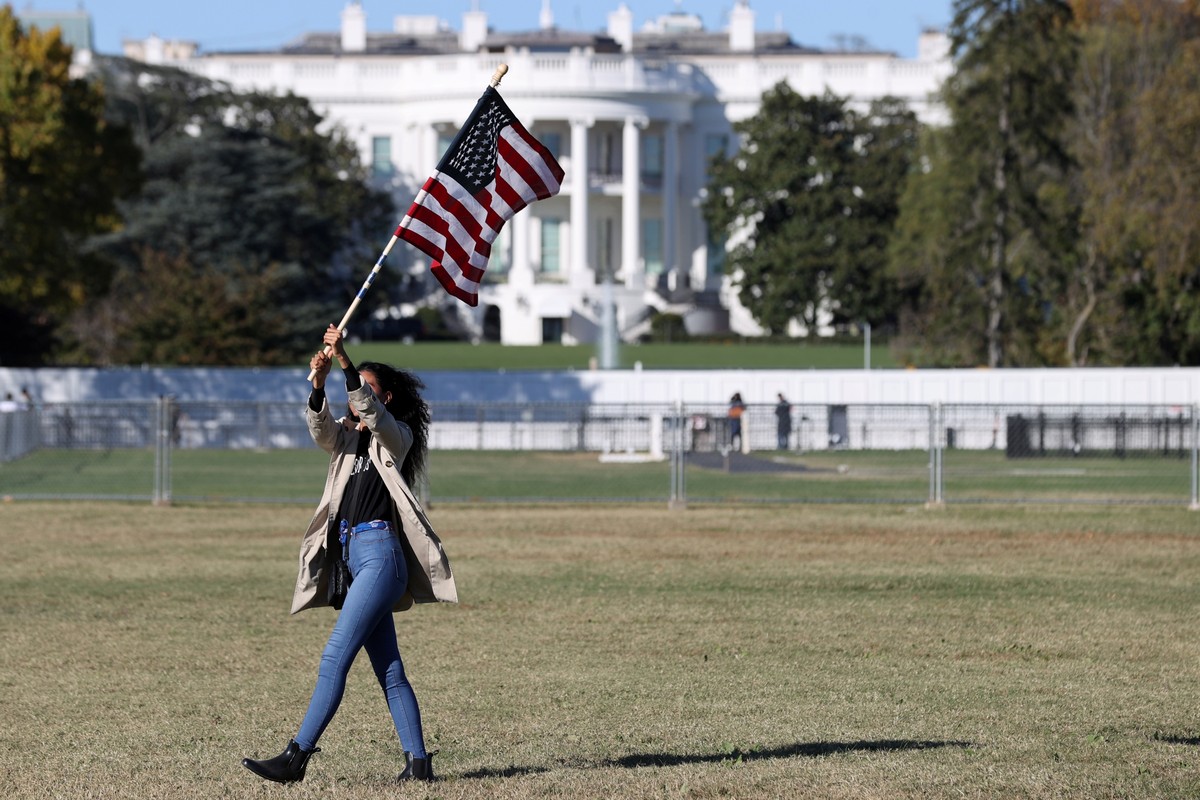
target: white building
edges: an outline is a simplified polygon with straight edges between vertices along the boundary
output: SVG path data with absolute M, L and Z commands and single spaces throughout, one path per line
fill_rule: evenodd
M 241 88 L 300 94 L 352 136 L 380 184 L 390 187 L 403 214 L 501 62 L 511 67 L 499 90 L 524 124 L 556 154 L 567 175 L 560 195 L 537 203 L 508 222 L 495 246 L 477 310 L 452 300 L 469 331 L 510 344 L 588 343 L 599 339 L 607 308 L 615 307 L 615 326 L 627 341 L 645 332 L 654 311 L 680 312 L 691 333 L 733 332 L 753 336 L 762 332 L 737 301 L 722 270 L 723 248 L 710 240 L 699 209 L 706 182 L 706 160 L 716 152 L 734 152 L 733 124 L 756 113 L 762 94 L 782 80 L 807 96 L 829 90 L 859 105 L 886 94 L 902 98 L 926 123 L 945 121 L 933 95 L 951 71 L 946 36 L 931 30 L 920 34 L 918 59 L 906 60 L 885 52 L 823 52 L 796 44 L 785 32 L 758 32 L 748 0 L 736 0 L 727 31 L 706 32 L 697 16 L 677 11 L 635 29 L 633 13 L 624 3 L 609 15 L 606 32 L 574 32 L 556 27 L 549 0 L 543 0 L 540 29 L 520 32 L 491 31 L 485 11 L 466 11 L 458 32 L 435 16 L 396 16 L 391 32 L 369 31 L 363 4 L 351 1 L 341 13 L 340 30 L 309 34 L 275 51 L 205 53 L 192 42 L 151 39 L 124 43 L 127 57 L 176 66 Z M 404 245 L 391 253 L 391 266 L 427 276 L 427 258 Z M 423 283 L 431 293 L 439 285 L 430 277 Z M 381 249 L 391 231 L 380 231 Z

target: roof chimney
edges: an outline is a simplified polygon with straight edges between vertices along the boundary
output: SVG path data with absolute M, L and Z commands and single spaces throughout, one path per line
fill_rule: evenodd
M 750 8 L 747 0 L 739 0 L 730 12 L 729 45 L 731 50 L 743 52 L 753 51 L 755 47 L 755 14 Z
M 162 64 L 165 59 L 165 42 L 154 33 L 143 42 L 144 51 L 142 60 L 148 64 Z
M 936 29 L 926 29 L 921 32 L 918 42 L 918 53 L 917 57 L 919 61 L 941 61 L 949 58 L 950 48 L 950 39 L 943 31 Z
M 608 14 L 607 34 L 618 43 L 625 52 L 631 52 L 633 48 L 633 13 L 623 1 L 617 10 Z
M 474 2 L 472 10 L 463 13 L 462 29 L 460 35 L 460 48 L 466 52 L 477 52 L 484 43 L 488 34 L 488 25 L 486 12 L 478 10 L 478 3 Z
M 361 52 L 366 50 L 366 16 L 361 4 L 358 0 L 348 3 L 341 14 L 341 49 L 345 52 Z
M 550 2 L 550 0 L 543 0 L 543 3 L 539 18 L 539 22 L 541 30 L 549 30 L 554 28 L 554 17 Z

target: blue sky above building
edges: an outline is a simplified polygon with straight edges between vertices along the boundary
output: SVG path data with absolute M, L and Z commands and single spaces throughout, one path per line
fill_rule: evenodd
M 89 0 L 79 4 L 66 0 L 39 0 L 19 6 L 22 13 L 86 10 L 92 17 L 96 52 L 117 54 L 124 39 L 143 39 L 150 36 L 197 41 L 204 51 L 275 49 L 311 31 L 337 31 L 345 0 L 256 0 L 252 3 L 218 0 L 201 3 L 165 3 L 160 0 Z M 944 28 L 949 22 L 953 0 L 749 0 L 758 31 L 787 31 L 797 43 L 822 49 L 869 49 L 891 51 L 905 57 L 915 57 L 918 34 L 925 28 Z M 487 13 L 490 28 L 506 32 L 539 28 L 546 0 L 455 0 L 435 6 L 437 15 L 457 30 L 463 13 L 476 8 Z M 625 0 L 634 15 L 635 30 L 663 15 L 674 13 L 696 14 L 709 31 L 726 28 L 734 0 Z M 556 28 L 598 32 L 606 28 L 608 14 L 617 9 L 621 0 L 550 0 L 549 7 Z M 391 31 L 395 16 L 429 14 L 430 5 L 408 1 L 362 0 L 370 31 Z

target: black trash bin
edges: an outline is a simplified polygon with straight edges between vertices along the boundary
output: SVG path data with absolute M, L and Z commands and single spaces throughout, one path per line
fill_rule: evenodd
M 1027 458 L 1033 456 L 1033 450 L 1030 443 L 1031 426 L 1029 420 L 1018 414 L 1006 416 L 1006 439 L 1005 454 L 1007 458 Z

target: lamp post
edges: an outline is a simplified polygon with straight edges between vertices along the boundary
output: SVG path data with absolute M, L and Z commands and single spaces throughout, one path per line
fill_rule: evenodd
M 617 346 L 618 335 L 617 331 L 616 314 L 613 285 L 610 276 L 606 275 L 602 287 L 602 298 L 599 369 L 608 370 L 616 369 L 618 365 Z
M 864 321 L 862 325 L 864 337 L 864 370 L 871 370 L 871 323 Z

